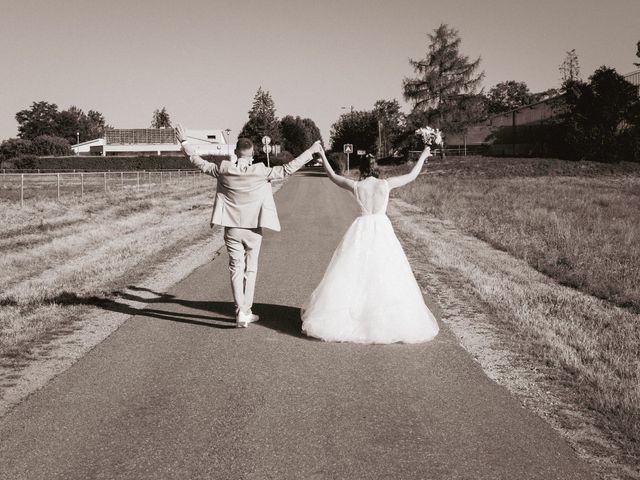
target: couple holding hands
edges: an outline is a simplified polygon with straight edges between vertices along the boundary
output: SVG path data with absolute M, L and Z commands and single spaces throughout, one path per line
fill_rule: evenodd
M 279 231 L 280 226 L 270 181 L 283 179 L 299 170 L 317 154 L 322 158 L 324 168 L 330 180 L 338 186 L 351 192 L 361 211 L 340 242 L 320 282 L 302 311 L 302 329 L 305 334 L 327 341 L 385 344 L 390 343 L 417 343 L 429 341 L 437 335 L 439 328 L 435 318 L 426 305 L 409 263 L 386 214 L 390 191 L 407 184 L 417 177 L 430 154 L 430 143 L 425 135 L 426 146 L 409 174 L 379 180 L 373 160 L 366 159 L 360 169 L 360 179 L 356 181 L 336 174 L 331 166 L 319 141 L 286 165 L 269 167 L 253 160 L 254 148 L 250 139 L 239 137 L 236 147 L 236 159 L 226 160 L 219 164 L 207 161 L 199 156 L 189 142 L 184 128 L 177 126 L 176 133 L 184 152 L 195 167 L 217 179 L 216 197 L 210 224 L 224 226 L 224 238 L 229 257 L 229 267 L 238 327 L 245 327 L 259 319 L 252 310 L 263 228 Z

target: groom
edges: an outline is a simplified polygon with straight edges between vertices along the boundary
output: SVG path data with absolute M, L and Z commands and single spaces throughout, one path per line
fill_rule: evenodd
M 247 138 L 239 138 L 235 150 L 236 160 L 225 160 L 218 164 L 206 161 L 195 153 L 195 149 L 189 143 L 184 128 L 178 125 L 175 131 L 184 152 L 194 166 L 217 179 L 217 191 L 210 225 L 216 224 L 224 227 L 224 238 L 229 257 L 229 266 L 233 295 L 236 308 L 236 325 L 243 328 L 259 319 L 251 310 L 253 302 L 258 263 L 258 258 L 262 240 L 262 228 L 281 231 L 270 181 L 282 179 L 294 173 L 312 159 L 314 153 L 319 153 L 321 145 L 318 140 L 307 150 L 292 161 L 282 166 L 268 167 L 262 163 L 253 164 L 254 149 L 252 141 Z

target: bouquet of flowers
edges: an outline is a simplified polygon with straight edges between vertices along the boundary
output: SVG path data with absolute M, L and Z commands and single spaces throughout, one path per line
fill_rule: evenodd
M 443 142 L 442 132 L 438 129 L 427 126 L 426 127 L 420 128 L 415 131 L 415 134 L 422 137 L 426 145 L 430 145 L 434 144 L 442 146 Z

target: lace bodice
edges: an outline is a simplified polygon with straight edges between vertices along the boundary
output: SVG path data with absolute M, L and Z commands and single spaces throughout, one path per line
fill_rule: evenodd
M 355 182 L 354 187 L 354 194 L 357 201 L 361 208 L 362 215 L 376 215 L 385 214 L 387 208 L 389 196 L 389 186 L 387 181 L 378 179 L 373 176 L 361 181 Z

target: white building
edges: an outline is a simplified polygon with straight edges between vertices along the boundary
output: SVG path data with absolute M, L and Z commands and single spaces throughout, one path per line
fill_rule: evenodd
M 72 146 L 72 150 L 77 154 L 104 155 L 133 155 L 154 154 L 158 155 L 177 154 L 181 149 L 176 139 L 174 128 L 166 128 L 164 129 L 106 129 L 104 137 L 83 142 Z M 199 130 L 187 130 L 187 136 L 190 143 L 200 155 L 231 155 L 235 149 L 235 144 L 230 144 L 223 130 L 209 129 L 201 129 Z

